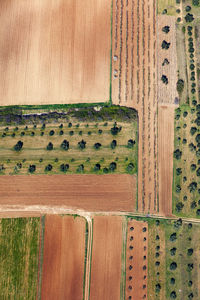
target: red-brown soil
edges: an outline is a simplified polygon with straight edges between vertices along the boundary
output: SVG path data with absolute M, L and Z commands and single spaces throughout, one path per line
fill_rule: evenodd
M 134 299 L 140 300 L 147 299 L 147 285 L 148 277 L 147 279 L 148 271 L 148 224 L 144 222 L 140 222 L 135 220 L 129 220 L 128 225 L 127 243 L 126 264 L 126 299 L 129 299 L 129 295 Z M 147 230 L 144 232 L 144 228 Z
M 102 216 L 94 217 L 93 230 L 93 244 L 92 255 L 91 274 L 90 295 L 90 299 L 95 300 L 112 300 L 110 299 L 120 300 L 120 291 L 121 269 L 121 262 L 122 240 L 122 217 Z
M 42 282 L 41 299 L 56 300 L 54 299 L 64 300 L 68 299 L 73 300 L 78 300 L 83 298 L 84 265 L 85 249 L 85 220 L 79 217 L 75 218 L 73 216 L 69 216 L 47 215 L 45 222 L 44 250 L 43 261 Z
M 103 0 L 56 0 L 52 1 L 46 0 L 38 1 L 40 0 L 23 1 L 15 0 L 6 1 L 2 0 L 0 4 L 0 71 L 2 75 L 0 81 L 0 105 L 39 104 L 59 104 L 91 102 L 103 102 L 109 100 L 110 77 L 111 19 L 111 1 Z
M 136 176 L 115 174 L 116 175 L 55 175 L 15 176 L 0 176 L 0 205 L 49 205 L 66 206 L 70 208 L 74 208 L 90 211 L 134 211 L 136 203 Z
M 173 171 L 173 162 L 174 140 L 174 111 L 175 107 L 167 105 L 165 106 L 160 106 L 159 104 L 158 111 L 158 161 L 159 175 L 158 173 L 159 181 L 159 211 L 161 215 L 170 216 L 172 213 L 172 193 Z
M 156 17 L 156 1 L 150 0 L 122 1 L 117 0 L 113 2 L 113 38 L 112 67 L 112 99 L 114 104 L 122 105 L 134 108 L 138 110 L 139 120 L 139 138 L 138 161 L 138 210 L 141 212 L 149 212 L 153 213 L 157 212 L 157 76 Z

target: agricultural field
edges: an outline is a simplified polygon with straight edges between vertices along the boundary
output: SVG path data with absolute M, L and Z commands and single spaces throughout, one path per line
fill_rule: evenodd
M 86 238 L 87 223 L 83 218 L 71 216 L 48 215 L 45 219 L 44 248 L 43 258 L 42 275 L 41 299 L 75 299 L 73 300 L 83 299 L 84 295 L 85 271 L 85 253 L 87 253 L 86 246 L 87 241 Z
M 0 6 L 1 16 L 0 20 L 1 24 L 0 29 L 0 73 L 5 75 L 0 79 L 0 105 L 25 105 L 75 103 L 108 102 L 110 98 L 110 59 L 111 37 L 111 1 L 94 0 L 72 0 L 68 1 L 62 0 L 53 1 L 45 0 L 38 2 L 37 0 L 25 1 L 11 0 L 13 1 L 1 1 Z
M 147 268 L 148 264 L 148 224 L 145 222 L 140 222 L 133 219 L 129 219 L 127 226 L 127 233 L 126 256 L 126 299 L 147 299 L 147 286 L 148 278 L 147 274 L 148 270 Z
M 172 194 L 173 172 L 173 162 L 174 140 L 174 106 L 170 106 L 168 105 L 159 105 L 158 108 L 158 177 L 159 191 L 158 210 L 160 214 L 167 216 L 171 216 L 172 212 Z
M 112 28 L 112 104 L 130 107 L 137 109 L 139 118 L 139 136 L 140 136 L 138 148 L 138 199 L 141 199 L 138 203 L 138 210 L 141 212 L 157 212 L 157 117 L 157 104 L 156 100 L 157 94 L 157 55 L 155 55 L 156 47 L 156 1 L 138 0 L 136 1 L 113 1 Z
M 182 219 L 172 220 L 153 219 L 133 218 L 128 217 L 128 223 L 127 250 L 129 254 L 131 250 L 133 254 L 129 258 L 133 263 L 129 260 L 126 273 L 128 285 L 127 286 L 128 293 L 126 299 L 135 299 L 128 296 L 138 292 L 136 299 L 150 299 L 154 300 L 169 299 L 199 299 L 200 289 L 199 274 L 200 276 L 199 265 L 200 259 L 199 255 L 200 251 L 200 225 L 197 223 L 192 223 L 180 220 Z M 145 264 L 143 260 L 143 274 L 139 272 L 133 276 L 134 272 L 134 264 L 139 265 L 138 255 L 142 259 L 145 255 L 145 261 L 148 262 L 144 271 Z M 143 285 L 138 283 L 139 277 L 143 277 Z M 134 243 L 135 238 L 140 239 L 140 243 Z M 138 233 L 136 223 L 139 223 L 139 231 Z M 142 251 L 143 246 L 146 250 Z M 133 290 L 134 283 L 136 285 Z M 136 229 L 136 236 L 134 233 Z M 132 246 L 132 250 L 129 248 Z M 141 263 L 140 268 L 142 267 Z
M 137 172 L 137 117 L 135 111 L 123 116 L 123 110 L 122 114 L 119 107 L 119 117 L 121 115 L 121 121 L 118 122 L 110 119 L 99 121 L 98 117 L 103 119 L 100 113 L 91 110 L 92 115 L 91 119 L 97 119 L 96 121 L 91 121 L 89 117 L 84 115 L 86 111 L 75 112 L 78 118 L 65 118 L 65 115 L 60 114 L 60 124 L 58 118 L 53 120 L 52 116 L 48 119 L 48 113 L 42 120 L 37 117 L 34 122 L 35 115 L 23 115 L 19 125 L 13 126 L 13 115 L 6 116 L 10 121 L 10 126 L 0 125 L 0 154 L 1 158 L 0 167 L 0 175 L 15 175 L 19 174 L 23 175 L 34 174 L 73 174 L 77 173 L 84 174 L 93 173 L 93 174 L 122 173 L 128 173 L 133 174 Z M 109 109 L 105 109 L 105 113 L 109 113 Z M 131 115 L 134 119 L 128 119 Z
M 99 300 L 103 299 L 107 300 L 111 299 L 120 300 L 121 298 L 121 288 L 120 290 L 122 265 L 121 261 L 122 257 L 122 243 L 123 245 L 122 234 L 123 218 L 119 217 L 96 216 L 93 220 L 93 232 L 92 249 L 91 266 L 90 299 Z
M 72 209 L 79 209 L 87 211 L 135 211 L 137 207 L 137 179 L 135 175 L 123 174 L 107 174 L 103 176 L 89 174 L 81 175 L 82 174 L 70 175 L 64 174 L 66 175 L 48 175 L 28 176 L 24 175 L 18 176 L 12 176 L 12 183 L 10 176 L 2 176 L 0 180 L 0 188 L 1 194 L 0 201 L 0 205 L 4 208 L 12 206 L 20 208 L 22 211 L 28 207 L 36 206 L 36 208 L 48 207 L 58 207 Z
M 173 194 L 173 212 L 181 216 L 192 217 L 200 217 L 200 200 L 199 202 L 200 191 L 199 180 L 200 172 L 199 163 L 200 165 L 199 144 L 199 139 L 200 137 L 198 125 L 199 123 L 199 113 L 200 109 L 199 104 L 192 108 L 188 106 L 184 105 L 176 110 L 175 119 L 174 159 L 174 171 Z
M 40 218 L 18 218 L 14 219 L 0 219 L 0 295 L 0 299 L 36 299 L 38 286 L 39 259 L 40 237 L 41 225 Z

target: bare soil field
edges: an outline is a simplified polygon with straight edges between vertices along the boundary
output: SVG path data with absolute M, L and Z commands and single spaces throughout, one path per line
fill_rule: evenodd
M 158 108 L 158 165 L 159 191 L 159 213 L 169 217 L 172 213 L 172 194 L 173 172 L 173 162 L 174 140 L 174 106 L 167 106 L 169 105 L 164 106 L 159 105 Z
M 175 104 L 175 99 L 178 98 L 178 93 L 176 88 L 176 84 L 178 79 L 177 72 L 178 68 L 177 67 L 177 63 L 176 40 L 176 18 L 172 16 L 161 15 L 157 17 L 158 23 L 158 32 L 157 36 L 158 40 L 157 47 L 158 58 L 157 62 L 158 64 L 158 102 L 167 104 L 167 103 L 171 104 Z M 162 42 L 165 41 L 170 44 L 168 49 L 162 49 Z M 169 31 L 167 34 L 161 30 L 165 26 L 169 26 Z M 163 75 L 167 77 L 168 81 L 168 84 L 165 84 L 161 79 Z
M 123 1 L 117 0 L 113 2 L 113 13 L 112 68 L 112 100 L 114 104 L 122 105 L 134 108 L 138 110 L 139 118 L 139 129 L 138 172 L 138 207 L 139 211 L 152 212 L 157 212 L 157 144 L 157 100 L 157 93 L 156 88 L 157 84 L 156 25 L 156 1 L 139 0 L 135 1 Z
M 95 300 L 109 300 L 111 299 L 120 300 L 121 263 L 122 255 L 122 217 L 102 216 L 94 217 L 93 228 L 93 244 L 92 255 L 91 274 L 90 295 L 90 299 Z
M 45 222 L 45 231 L 44 246 L 43 265 L 42 280 L 41 299 L 57 299 L 61 300 L 68 299 L 81 300 L 83 297 L 84 269 L 85 247 L 85 234 L 86 224 L 84 219 L 79 217 L 75 218 L 72 216 L 63 216 L 47 215 Z
M 0 105 L 39 104 L 52 104 L 90 102 L 101 102 L 109 100 L 110 78 L 110 59 L 111 37 L 110 31 L 111 17 L 111 1 L 94 0 L 69 0 L 71 1 L 60 0 L 53 1 L 45 0 L 21 1 L 15 0 L 0 2 L 0 46 L 0 73 L 5 75 L 0 79 Z
M 122 174 L 121 176 L 117 174 L 113 175 L 50 175 L 26 176 L 22 175 L 14 176 L 0 176 L 0 205 L 22 205 L 26 206 L 31 205 L 52 205 L 65 206 L 72 208 L 82 209 L 88 211 L 134 211 L 136 206 L 136 193 L 137 189 L 136 182 L 136 176 Z
M 148 223 L 144 222 L 137 221 L 133 219 L 128 221 L 127 247 L 126 258 L 126 299 L 130 299 L 129 297 L 133 297 L 131 299 L 136 299 L 138 300 L 147 298 L 148 264 Z

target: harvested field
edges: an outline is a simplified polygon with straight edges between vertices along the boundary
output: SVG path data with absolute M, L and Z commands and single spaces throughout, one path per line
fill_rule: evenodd
M 161 103 L 168 104 L 166 103 L 173 104 L 179 104 L 176 102 L 176 98 L 178 98 L 178 93 L 176 88 L 176 84 L 178 79 L 177 72 L 178 71 L 177 66 L 176 38 L 176 17 L 162 15 L 157 17 L 158 21 L 158 36 L 157 34 L 158 41 L 157 45 L 158 61 L 157 59 L 158 67 L 158 102 Z M 170 44 L 168 49 L 162 49 L 162 42 L 165 41 Z M 163 32 L 162 29 L 165 26 L 169 26 L 169 32 L 167 33 Z M 167 85 L 161 80 L 162 76 L 166 76 L 168 81 Z
M 90 102 L 101 102 L 109 100 L 110 79 L 110 59 L 111 37 L 110 33 L 111 5 L 111 1 L 94 0 L 74 0 L 66 1 L 62 0 L 52 1 L 47 0 L 39 1 L 38 0 L 28 1 L 10 0 L 12 1 L 1 1 L 0 6 L 1 15 L 0 20 L 1 24 L 0 29 L 0 73 L 5 75 L 0 79 L 0 105 L 39 104 L 52 104 Z
M 0 299 L 25 299 L 29 300 L 36 299 L 38 279 L 39 248 L 40 226 L 41 228 L 40 218 L 17 218 L 15 219 L 1 219 L 0 222 L 0 293 Z
M 108 300 L 112 299 L 119 300 L 121 299 L 120 294 L 121 269 L 122 249 L 122 223 L 123 219 L 122 217 L 102 216 L 95 216 L 93 223 L 93 246 L 92 253 L 91 274 L 90 295 L 90 299 L 95 300 Z
M 23 206 L 33 205 L 66 206 L 70 208 L 82 209 L 88 211 L 134 211 L 136 206 L 136 193 L 137 189 L 136 184 L 136 177 L 131 175 L 117 175 L 54 175 L 50 176 L 46 175 L 30 176 L 0 176 L 0 190 L 1 192 L 0 205 L 25 205 Z
M 59 299 L 59 300 L 70 299 L 75 300 L 83 298 L 84 270 L 85 246 L 85 239 L 86 223 L 83 218 L 70 216 L 46 215 L 45 228 L 44 249 L 43 262 L 42 281 L 41 298 L 50 300 Z
M 174 140 L 174 106 L 163 106 L 159 105 L 158 108 L 158 162 L 159 194 L 159 213 L 166 216 L 170 216 L 172 213 L 172 195 L 173 173 L 173 162 Z
M 139 138 L 138 177 L 138 207 L 139 211 L 152 212 L 156 212 L 157 208 L 157 131 L 157 100 L 157 93 L 156 89 L 157 83 L 156 26 L 156 1 L 139 0 L 135 1 L 121 1 L 117 0 L 113 2 L 113 11 L 112 70 L 112 103 L 132 107 L 138 110 L 139 118 Z
M 126 259 L 126 299 L 136 299 L 138 300 L 147 298 L 147 291 L 148 269 L 148 222 L 143 222 L 137 221 L 133 219 L 129 219 L 128 224 L 127 244 Z

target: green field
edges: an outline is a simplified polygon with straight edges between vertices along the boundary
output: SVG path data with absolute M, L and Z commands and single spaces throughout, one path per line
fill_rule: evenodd
M 16 128 L 11 126 L 6 132 L 5 127 L 0 127 L 0 145 L 1 167 L 1 174 L 30 174 L 29 166 L 34 165 L 36 169 L 31 173 L 38 174 L 42 174 L 46 173 L 55 174 L 64 173 L 61 169 L 62 164 L 68 165 L 67 173 L 96 173 L 100 174 L 110 172 L 110 165 L 113 161 L 116 165 L 116 173 L 126 173 L 130 164 L 133 164 L 130 173 L 135 173 L 137 169 L 137 122 L 129 123 L 117 123 L 116 127 L 121 127 L 121 131 L 116 135 L 111 134 L 111 129 L 114 125 L 113 122 L 107 122 L 105 123 L 83 123 L 69 124 L 58 125 L 52 124 L 47 124 L 44 130 L 41 125 L 36 128 L 30 126 L 26 129 L 24 125 Z M 64 140 L 69 141 L 69 150 L 63 150 L 60 146 Z M 19 151 L 15 151 L 14 147 L 19 141 L 23 142 L 23 148 Z M 86 142 L 85 149 L 80 149 L 79 144 L 77 144 L 82 141 Z M 135 143 L 132 147 L 128 147 L 128 142 L 131 138 Z M 47 150 L 47 144 L 53 143 L 53 150 Z M 44 169 L 49 163 L 52 167 L 52 171 L 48 171 Z M 111 147 L 111 143 L 114 139 L 117 144 L 113 150 Z M 102 144 L 99 149 L 94 148 L 96 143 Z M 95 164 L 100 164 L 100 170 L 95 170 Z M 84 166 L 84 170 L 79 169 L 80 164 Z M 53 134 L 51 137 L 51 131 Z
M 39 247 L 40 225 L 40 218 L 20 218 L 18 219 L 1 219 L 0 222 L 0 299 L 11 299 L 15 300 L 28 299 L 36 299 L 37 288 L 38 272 Z
M 158 0 L 157 3 L 157 12 L 158 14 L 162 14 L 165 9 L 167 9 L 167 15 L 172 15 L 172 16 L 176 15 L 176 10 L 178 6 L 178 4 L 176 8 L 175 1 L 177 0 Z
M 186 105 L 184 105 L 176 110 L 175 119 L 175 134 L 174 147 L 175 151 L 180 151 L 181 155 L 177 160 L 175 153 L 174 154 L 174 169 L 173 192 L 173 212 L 179 216 L 194 217 L 200 217 L 200 179 L 199 175 L 200 169 L 200 153 L 199 148 L 200 144 L 198 143 L 199 133 L 200 131 L 198 125 L 199 106 L 196 106 L 196 108 L 191 108 Z
M 56 174 L 67 173 L 71 174 L 78 173 L 92 173 L 103 174 L 111 172 L 133 174 L 137 172 L 137 112 L 131 109 L 115 107 L 111 107 L 87 108 L 67 108 L 63 111 L 58 112 L 40 111 L 38 115 L 31 113 L 25 114 L 21 107 L 2 109 L 0 115 L 0 175 L 26 174 Z M 23 144 L 19 150 L 14 147 L 19 143 Z M 63 142 L 68 146 L 66 148 L 61 146 Z M 51 147 L 46 147 L 50 144 Z

